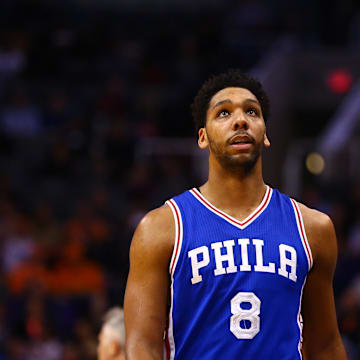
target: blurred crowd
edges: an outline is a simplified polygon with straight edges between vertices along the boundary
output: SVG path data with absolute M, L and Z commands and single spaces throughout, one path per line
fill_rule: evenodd
M 144 158 L 139 155 L 138 149 L 144 139 L 159 136 L 175 137 L 193 135 L 189 106 L 198 87 L 209 74 L 231 67 L 240 67 L 246 71 L 260 59 L 280 33 L 284 32 L 301 36 L 305 24 L 292 7 L 282 14 L 258 1 L 230 2 L 235 9 L 229 13 L 223 8 L 200 13 L 150 14 L 139 12 L 99 13 L 83 13 L 61 9 L 52 13 L 49 3 L 18 1 L 5 1 L 0 18 L 5 30 L 0 33 L 0 338 L 0 360 L 96 360 L 97 337 L 103 314 L 110 306 L 122 304 L 128 268 L 128 248 L 135 226 L 148 210 L 162 204 L 167 198 L 199 183 L 200 179 L 192 170 L 190 156 L 182 155 L 175 158 L 166 154 Z M 338 233 L 340 254 L 335 286 L 341 331 L 354 360 L 360 358 L 360 182 L 355 188 L 343 187 L 337 198 L 331 197 L 333 188 L 307 189 L 302 200 L 306 203 L 330 214 L 334 220 Z

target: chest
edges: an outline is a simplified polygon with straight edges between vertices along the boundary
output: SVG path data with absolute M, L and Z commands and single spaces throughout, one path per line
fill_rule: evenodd
M 193 285 L 214 277 L 225 276 L 236 273 L 246 273 L 250 272 L 261 273 L 267 273 L 286 278 L 293 282 L 297 282 L 298 275 L 297 274 L 299 266 L 298 262 L 299 256 L 299 250 L 293 241 L 278 241 L 264 240 L 260 238 L 234 237 L 234 238 L 221 241 L 216 241 L 192 248 L 186 249 L 183 255 L 186 259 L 185 263 L 188 268 L 190 280 Z
M 182 279 L 193 288 L 202 285 L 224 283 L 224 281 L 235 281 L 264 282 L 287 283 L 292 287 L 301 284 L 309 269 L 302 241 L 300 237 L 296 220 L 288 201 L 282 200 L 277 194 L 267 206 L 262 205 L 246 222 L 240 223 L 223 212 L 192 201 L 181 207 L 183 231 L 181 253 L 178 265 L 178 270 Z

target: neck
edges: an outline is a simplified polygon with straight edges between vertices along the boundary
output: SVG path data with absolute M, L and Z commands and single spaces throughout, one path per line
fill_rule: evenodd
M 236 173 L 232 170 L 223 168 L 218 162 L 209 160 L 209 179 L 200 189 L 204 196 L 218 207 L 221 209 L 240 209 L 256 207 L 261 201 L 266 191 L 266 186 L 263 180 L 262 173 L 262 165 L 261 158 L 260 156 L 252 170 L 248 171 L 244 169 L 240 169 Z

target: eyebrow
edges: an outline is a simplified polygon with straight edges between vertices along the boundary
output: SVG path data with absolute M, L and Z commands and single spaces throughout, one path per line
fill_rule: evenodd
M 234 103 L 229 99 L 225 99 L 223 100 L 222 100 L 218 102 L 211 108 L 212 110 L 220 106 L 225 103 Z M 247 98 L 242 102 L 251 102 L 256 104 L 261 107 L 261 105 L 257 100 L 249 98 Z

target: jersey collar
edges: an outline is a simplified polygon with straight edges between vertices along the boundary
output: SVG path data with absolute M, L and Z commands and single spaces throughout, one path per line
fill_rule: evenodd
M 241 221 L 233 217 L 221 210 L 217 208 L 212 204 L 202 195 L 198 189 L 194 188 L 190 190 L 190 193 L 203 205 L 209 210 L 218 216 L 222 218 L 231 224 L 243 230 L 258 218 L 265 210 L 269 204 L 273 193 L 273 189 L 266 184 L 266 191 L 264 196 L 261 202 L 257 208 L 245 219 Z

